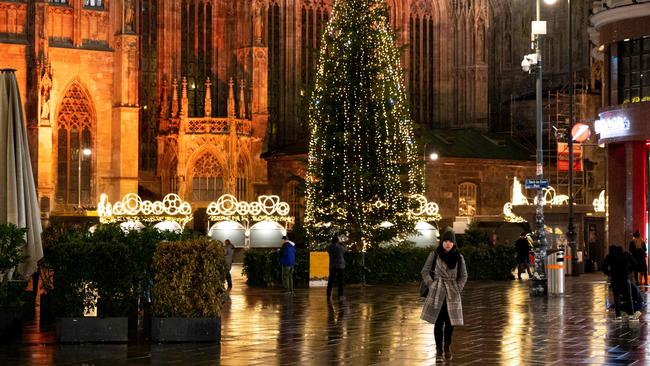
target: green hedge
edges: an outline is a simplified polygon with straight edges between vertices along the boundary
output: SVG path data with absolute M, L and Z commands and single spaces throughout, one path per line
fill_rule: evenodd
M 216 317 L 220 316 L 227 270 L 226 266 L 224 246 L 221 242 L 211 240 L 207 238 L 198 238 L 184 241 L 172 242 L 162 242 L 157 246 L 153 260 L 153 268 L 155 272 L 153 292 L 154 299 L 153 306 L 153 311 L 156 316 L 163 317 Z
M 346 263 L 345 282 L 349 284 L 362 283 L 365 274 L 365 283 L 377 285 L 384 284 L 397 284 L 417 281 L 421 279 L 420 272 L 432 248 L 418 248 L 406 246 L 369 249 L 365 254 L 349 251 L 345 255 Z M 466 261 L 469 280 L 505 280 L 514 278 L 512 272 L 516 265 L 514 247 L 506 246 L 489 247 L 485 246 L 466 246 L 460 250 Z M 277 250 L 251 249 L 245 253 L 243 272 L 247 279 L 247 283 L 252 286 L 263 287 L 276 285 L 281 283 L 280 268 Z M 297 251 L 297 265 L 294 269 L 294 282 L 303 286 L 307 286 L 309 273 L 308 252 L 305 248 Z M 363 263 L 365 259 L 365 271 Z
M 281 285 L 281 268 L 279 258 L 279 250 L 273 249 L 264 249 L 256 248 L 245 251 L 243 266 L 243 274 L 246 276 L 248 285 L 256 287 L 267 287 Z M 308 287 L 309 277 L 308 279 L 309 265 L 309 250 L 305 249 L 296 249 L 296 264 L 294 267 L 294 287 Z
M 58 226 L 48 228 L 44 234 L 44 257 L 40 265 L 53 274 L 53 278 L 44 275 L 44 281 L 48 294 L 51 294 L 54 315 L 60 317 L 81 317 L 85 310 L 96 306 L 98 315 L 102 317 L 127 316 L 137 305 L 138 298 L 148 291 L 151 283 L 151 264 L 156 245 L 163 240 L 178 240 L 188 235 L 162 232 L 148 226 L 139 232 L 131 231 L 126 233 L 117 225 L 99 225 L 93 234 L 85 228 L 69 228 Z
M 470 280 L 506 280 L 515 279 L 512 273 L 516 265 L 516 249 L 512 246 L 499 245 L 494 247 L 490 247 L 485 244 L 480 246 L 466 246 L 462 248 L 461 252 L 467 263 L 468 276 Z

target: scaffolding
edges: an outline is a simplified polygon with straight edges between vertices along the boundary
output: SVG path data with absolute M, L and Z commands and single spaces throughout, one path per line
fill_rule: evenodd
M 558 147 L 567 142 L 571 135 L 569 119 L 569 85 L 567 84 L 561 88 L 554 91 L 549 91 L 544 113 L 548 118 L 548 135 L 549 156 L 545 158 L 549 165 L 548 171 L 555 170 L 555 178 L 552 184 L 558 194 L 568 194 L 569 178 L 567 170 L 562 170 L 558 160 Z M 587 112 L 587 97 L 588 87 L 587 80 L 579 80 L 574 82 L 573 115 L 574 123 L 579 123 L 585 119 Z M 583 205 L 586 201 L 586 192 L 587 192 L 585 171 L 583 161 L 583 155 L 575 156 L 575 162 L 579 162 L 582 169 L 574 172 L 573 179 L 573 183 L 574 203 Z M 576 150 L 580 148 L 578 144 L 574 144 Z

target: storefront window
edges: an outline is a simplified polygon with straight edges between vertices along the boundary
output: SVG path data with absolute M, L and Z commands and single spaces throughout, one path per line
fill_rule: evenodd
M 623 104 L 650 101 L 650 37 L 645 37 L 641 38 L 619 42 L 618 46 L 620 62 L 618 79 L 619 81 L 619 103 Z

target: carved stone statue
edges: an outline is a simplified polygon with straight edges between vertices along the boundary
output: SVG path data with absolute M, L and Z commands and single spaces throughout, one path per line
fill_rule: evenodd
M 261 43 L 262 39 L 262 7 L 259 0 L 253 0 L 252 5 L 252 13 L 253 35 L 253 42 L 259 44 Z
M 41 104 L 40 119 L 49 119 L 50 111 L 50 92 L 52 87 L 51 70 L 51 66 L 45 61 L 41 71 L 40 86 L 39 90 L 41 97 Z
M 134 25 L 134 0 L 125 0 L 124 3 L 124 28 L 125 32 L 133 32 L 135 28 Z

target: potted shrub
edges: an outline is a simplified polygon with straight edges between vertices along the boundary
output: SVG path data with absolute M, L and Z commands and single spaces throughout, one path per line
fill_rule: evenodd
M 46 248 L 44 264 L 53 272 L 53 283 L 48 286 L 48 292 L 52 294 L 53 310 L 56 320 L 56 333 L 57 341 L 65 343 L 75 342 L 126 342 L 128 338 L 128 316 L 135 312 L 141 287 L 143 269 L 145 265 L 139 252 L 142 248 L 139 244 L 139 234 L 135 232 L 124 233 L 117 225 L 100 225 L 93 234 L 84 229 L 66 229 L 54 240 L 50 240 Z M 95 308 L 97 316 L 83 316 L 87 311 Z
M 225 263 L 223 244 L 206 238 L 199 238 L 176 242 L 162 242 L 157 246 L 153 260 L 154 279 L 153 294 L 153 313 L 151 335 L 152 340 L 160 342 L 216 342 L 220 340 L 221 333 L 220 318 L 227 269 Z
M 26 286 L 26 281 L 14 279 L 13 273 L 17 265 L 24 261 L 28 257 L 22 254 L 22 248 L 26 242 L 26 229 L 17 227 L 13 224 L 2 224 L 0 227 L 0 339 L 8 337 L 19 332 L 21 328 L 22 312 L 22 299 L 24 290 Z

